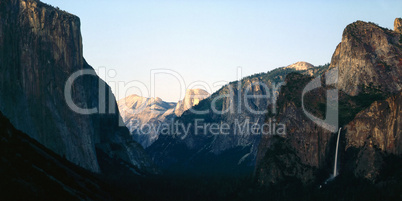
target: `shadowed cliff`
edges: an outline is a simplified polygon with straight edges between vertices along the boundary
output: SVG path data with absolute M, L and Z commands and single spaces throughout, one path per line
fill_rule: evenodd
M 5 0 L 0 2 L 0 109 L 16 128 L 24 132 L 48 148 L 72 162 L 94 172 L 100 172 L 96 148 L 110 156 L 120 158 L 141 169 L 148 169 L 152 172 L 152 165 L 141 146 L 130 139 L 128 130 L 118 125 L 121 120 L 114 97 L 109 87 L 97 77 L 93 69 L 84 60 L 79 18 L 68 13 L 44 4 L 37 0 Z M 84 115 L 74 112 L 67 104 L 65 96 L 65 86 L 69 77 L 79 70 L 83 70 L 90 75 L 79 76 L 71 86 L 71 95 L 73 103 L 78 107 L 84 109 L 97 109 L 98 113 L 90 115 Z

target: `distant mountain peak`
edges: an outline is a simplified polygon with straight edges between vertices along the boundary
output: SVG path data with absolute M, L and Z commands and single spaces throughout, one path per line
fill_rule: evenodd
M 209 97 L 210 95 L 208 92 L 202 89 L 188 89 L 184 98 L 182 101 L 179 101 L 175 109 L 175 113 L 177 116 L 181 116 L 185 111 L 191 108 L 196 105 L 198 105 L 200 101 Z
M 298 62 L 297 62 L 286 67 L 284 68 L 292 68 L 296 70 L 307 70 L 313 68 L 315 68 L 313 67 L 315 66 L 310 63 L 302 61 Z
M 144 133 L 142 127 L 143 125 L 150 126 L 148 125 L 156 126 L 168 122 L 178 116 L 180 116 L 187 110 L 198 104 L 202 100 L 210 96 L 208 92 L 202 89 L 188 89 L 186 91 L 185 98 L 177 103 L 165 102 L 160 97 L 152 98 L 148 98 L 133 94 L 118 101 L 118 106 L 124 122 L 133 135 L 134 140 L 140 143 L 145 148 L 150 146 L 154 141 L 158 139 L 159 133 L 155 132 L 148 132 Z

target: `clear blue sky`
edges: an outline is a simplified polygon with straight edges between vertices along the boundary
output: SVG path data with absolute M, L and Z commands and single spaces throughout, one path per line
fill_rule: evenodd
M 337 44 L 341 41 L 342 32 L 346 25 L 357 20 L 371 21 L 392 30 L 395 17 L 402 17 L 402 1 L 338 1 L 334 2 L 324 1 L 287 1 L 193 0 L 156 1 L 110 0 L 42 0 L 47 3 L 74 14 L 80 17 L 84 48 L 84 58 L 96 69 L 101 66 L 116 70 L 117 74 L 115 78 L 107 81 L 129 81 L 136 80 L 150 86 L 150 69 L 171 69 L 182 75 L 187 85 L 195 81 L 201 80 L 211 85 L 218 81 L 232 81 L 237 79 L 237 67 L 242 67 L 243 76 L 264 72 L 299 61 L 306 61 L 318 66 L 329 62 Z M 177 101 L 180 97 L 178 83 L 173 77 L 158 75 L 156 95 L 167 101 Z M 114 90 L 119 99 L 126 95 Z M 130 90 L 125 94 L 138 93 L 138 90 Z M 220 87 L 211 87 L 214 91 Z

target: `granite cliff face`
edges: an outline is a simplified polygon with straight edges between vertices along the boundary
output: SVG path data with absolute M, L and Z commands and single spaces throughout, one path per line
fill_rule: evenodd
M 305 183 L 310 183 L 314 181 L 316 170 L 327 166 L 327 157 L 330 150 L 329 146 L 333 135 L 330 131 L 320 127 L 308 118 L 305 114 L 302 108 L 302 102 L 301 100 L 303 89 L 313 78 L 302 74 L 289 74 L 286 78 L 286 86 L 282 87 L 281 92 L 278 98 L 278 114 L 270 117 L 276 119 L 278 123 L 284 124 L 286 128 L 286 135 L 267 135 L 263 137 L 260 143 L 257 158 L 256 175 L 260 184 L 274 184 L 293 177 L 298 179 Z M 308 103 L 307 107 L 308 111 L 313 113 L 320 117 L 324 114 L 316 106 L 324 104 L 326 99 L 324 91 L 322 89 L 306 95 L 304 103 Z
M 384 156 L 392 154 L 395 155 L 402 155 L 402 92 L 385 100 L 375 102 L 368 108 L 357 114 L 354 120 L 349 123 L 346 127 L 345 139 L 346 138 L 345 152 L 353 152 L 353 150 L 357 150 L 356 157 L 357 161 L 351 161 L 350 165 L 353 169 L 354 174 L 358 177 L 362 177 L 371 180 L 375 181 L 380 174 L 384 159 Z
M 401 160 L 400 119 L 401 110 L 400 105 L 402 69 L 402 46 L 399 40 L 400 34 L 380 27 L 374 24 L 358 21 L 347 26 L 344 32 L 342 41 L 338 46 L 333 56 L 329 70 L 339 68 L 339 73 L 335 87 L 339 89 L 338 96 L 339 110 L 339 126 L 344 128 L 341 135 L 340 169 L 342 175 L 351 173 L 357 178 L 364 178 L 374 182 L 384 179 L 384 170 L 392 166 L 387 160 L 395 156 L 395 160 Z M 287 84 L 281 90 L 278 101 L 278 114 L 274 116 L 278 121 L 286 124 L 286 136 L 264 136 L 260 144 L 257 160 L 256 176 L 260 184 L 275 184 L 290 178 L 294 178 L 306 184 L 325 181 L 332 173 L 336 140 L 336 136 L 311 121 L 302 109 L 302 90 L 308 83 L 312 81 L 312 77 L 291 74 L 286 78 Z M 326 91 L 334 87 L 325 84 L 324 78 L 335 78 L 322 73 L 322 87 L 312 91 L 304 97 L 304 103 L 307 111 L 322 119 L 326 117 Z
M 353 96 L 357 95 L 363 90 L 368 88 L 373 89 L 377 89 L 385 93 L 395 93 L 402 90 L 402 42 L 400 33 L 380 27 L 372 23 L 358 21 L 347 26 L 343 32 L 342 41 L 337 47 L 332 59 L 330 68 L 339 68 L 339 79 L 337 87 L 341 90 Z
M 134 141 L 130 140 L 129 131 L 124 127 L 119 127 L 120 117 L 110 89 L 104 82 L 97 77 L 93 69 L 84 60 L 79 18 L 66 12 L 56 9 L 37 0 L 6 0 L 0 2 L 0 109 L 16 128 L 24 132 L 48 148 L 72 162 L 91 171 L 100 172 L 97 156 L 96 147 L 111 157 L 119 158 L 139 168 L 146 168 L 152 166 L 143 150 Z M 78 70 L 84 70 L 91 75 L 83 75 L 76 79 L 71 88 L 72 101 L 80 108 L 97 108 L 100 114 L 82 115 L 75 112 L 68 106 L 65 97 L 65 86 L 69 77 Z M 105 101 L 99 96 L 100 92 L 105 94 Z M 99 90 L 101 86 L 105 86 L 104 91 Z
M 175 108 L 175 110 L 174 112 L 176 116 L 180 117 L 184 112 L 188 110 L 194 106 L 199 104 L 199 102 L 209 97 L 210 95 L 207 91 L 200 89 L 188 89 L 186 92 L 185 98 L 181 101 L 178 102 Z

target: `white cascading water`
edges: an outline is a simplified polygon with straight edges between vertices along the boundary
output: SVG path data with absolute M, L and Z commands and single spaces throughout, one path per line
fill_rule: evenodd
M 339 144 L 341 129 L 343 128 L 340 128 L 338 132 L 337 142 L 336 146 L 335 157 L 334 168 L 333 177 L 336 177 L 337 175 L 337 162 L 338 152 Z

